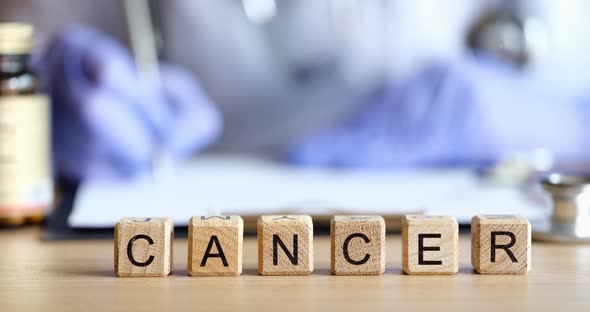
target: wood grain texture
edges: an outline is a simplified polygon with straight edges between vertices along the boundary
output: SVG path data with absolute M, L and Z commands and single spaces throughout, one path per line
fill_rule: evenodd
M 523 217 L 515 215 L 479 215 L 472 218 L 471 230 L 472 244 L 471 248 L 472 260 L 472 264 L 476 271 L 482 274 L 524 274 L 530 271 L 531 265 L 531 226 L 527 219 Z
M 334 216 L 331 221 L 330 229 L 331 237 L 331 273 L 337 275 L 379 275 L 384 273 L 385 269 L 385 220 L 380 216 Z
M 308 275 L 312 273 L 314 268 L 313 249 L 313 226 L 311 217 L 306 215 L 271 215 L 258 217 L 258 272 L 262 275 Z
M 196 309 L 206 311 L 349 311 L 353 309 L 364 311 L 432 311 L 442 312 L 474 310 L 485 311 L 587 311 L 590 291 L 590 245 L 556 244 L 533 242 L 532 256 L 534 269 L 528 275 L 480 275 L 474 271 L 470 262 L 470 235 L 460 235 L 460 271 L 455 275 L 425 276 L 403 274 L 400 254 L 402 240 L 400 235 L 388 235 L 386 240 L 387 270 L 383 276 L 335 276 L 330 273 L 330 236 L 317 234 L 314 238 L 315 271 L 310 276 L 273 277 L 259 276 L 257 272 L 257 240 L 255 236 L 244 236 L 243 275 L 224 277 L 191 277 L 186 273 L 187 257 L 187 239 L 175 238 L 173 271 L 167 278 L 117 278 L 113 271 L 112 256 L 113 242 L 109 240 L 96 240 L 45 242 L 39 239 L 42 231 L 39 226 L 0 230 L 0 311 L 57 311 L 61 312 L 98 311 L 184 311 Z
M 142 218 L 123 218 L 115 225 L 114 244 L 114 265 L 115 273 L 121 277 L 140 277 L 165 276 L 169 274 L 171 270 L 172 259 L 173 224 L 170 218 Z
M 242 271 L 243 227 L 243 219 L 239 216 L 194 216 L 189 223 L 189 233 L 187 269 L 188 273 L 192 276 L 233 276 L 240 275 Z
M 413 215 L 407 215 L 402 218 L 402 255 L 403 269 L 406 274 L 454 274 L 458 272 L 458 256 L 459 252 L 458 239 L 458 224 L 455 218 L 451 216 Z

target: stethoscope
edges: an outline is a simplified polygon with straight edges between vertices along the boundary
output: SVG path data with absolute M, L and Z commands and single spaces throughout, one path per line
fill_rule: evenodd
M 532 223 L 533 239 L 544 241 L 567 243 L 590 243 L 590 177 L 551 173 L 541 181 L 542 188 L 549 194 L 552 205 L 552 213 L 551 217 L 545 220 Z

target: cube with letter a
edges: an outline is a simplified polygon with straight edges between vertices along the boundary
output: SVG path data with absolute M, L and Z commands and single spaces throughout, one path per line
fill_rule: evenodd
M 223 276 L 240 275 L 242 271 L 243 226 L 243 219 L 239 216 L 196 216 L 192 218 L 189 223 L 189 243 L 187 270 L 191 276 Z
M 383 274 L 385 269 L 385 224 L 384 219 L 380 216 L 334 216 L 331 221 L 330 231 L 331 233 L 331 272 L 335 275 L 376 275 Z
M 170 273 L 172 260 L 173 224 L 171 218 L 123 218 L 115 226 L 114 250 L 115 254 L 114 260 L 115 273 L 121 277 L 144 276 L 165 276 Z
M 311 217 L 306 215 L 270 215 L 258 217 L 258 272 L 262 275 L 308 275 L 312 273 L 313 269 L 313 226 Z
M 458 224 L 455 218 L 450 216 L 422 215 L 407 215 L 402 218 L 402 257 L 403 269 L 406 274 L 455 274 L 458 270 Z
M 531 252 L 531 226 L 527 219 L 523 217 L 515 215 L 479 215 L 473 217 L 471 227 L 472 259 L 472 263 L 476 271 L 481 274 L 524 274 L 530 270 Z

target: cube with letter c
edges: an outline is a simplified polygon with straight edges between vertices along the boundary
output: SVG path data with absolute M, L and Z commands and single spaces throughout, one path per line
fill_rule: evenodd
M 376 275 L 383 274 L 385 270 L 385 220 L 380 216 L 334 216 L 331 221 L 330 231 L 331 233 L 331 272 L 335 275 Z
M 114 250 L 114 263 L 115 273 L 121 277 L 132 277 L 165 276 L 169 274 L 171 270 L 172 256 L 173 232 L 174 228 L 171 218 L 123 218 L 115 225 Z
M 451 216 L 425 215 L 407 215 L 402 218 L 402 255 L 403 271 L 407 274 L 455 274 L 458 270 L 458 224 L 456 219 Z

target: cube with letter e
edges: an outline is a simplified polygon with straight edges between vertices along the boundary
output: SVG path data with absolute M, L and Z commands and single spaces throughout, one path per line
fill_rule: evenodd
M 240 275 L 242 270 L 243 228 L 243 219 L 239 216 L 195 216 L 189 221 L 188 254 L 187 271 L 192 276 L 209 276 Z
M 114 252 L 114 262 L 115 272 L 119 277 L 144 276 L 166 276 L 171 272 L 173 233 L 174 228 L 171 218 L 123 218 L 115 225 Z
M 313 226 L 311 217 L 306 215 L 269 215 L 267 216 L 261 216 L 258 220 L 258 272 L 262 275 L 308 275 L 312 273 L 313 269 Z
M 472 257 L 472 263 L 477 272 L 481 274 L 524 274 L 530 270 L 531 247 L 531 228 L 530 224 L 526 218 L 515 215 L 479 215 L 472 218 L 471 231 Z
M 407 215 L 402 218 L 402 257 L 403 269 L 406 274 L 455 274 L 458 270 L 458 224 L 455 218 L 450 216 L 420 215 Z

